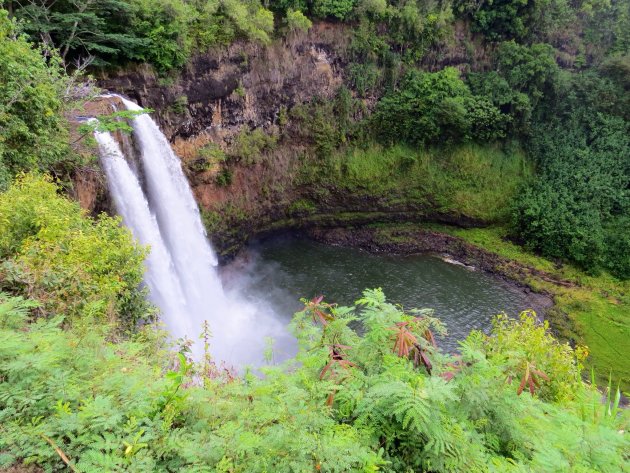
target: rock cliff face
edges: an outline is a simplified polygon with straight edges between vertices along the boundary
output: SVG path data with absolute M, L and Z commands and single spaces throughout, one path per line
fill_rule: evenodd
M 266 46 L 240 42 L 195 56 L 183 70 L 161 78 L 146 66 L 108 73 L 99 79 L 99 87 L 129 97 L 144 107 L 151 108 L 162 129 L 181 158 L 211 236 L 221 253 L 229 253 L 253 235 L 280 229 L 313 225 L 349 224 L 397 220 L 435 220 L 468 224 L 475 223 L 458 216 L 442 215 L 432 210 L 430 205 L 406 201 L 402 194 L 386 198 L 371 195 L 369 188 L 357 194 L 330 182 L 319 184 L 316 179 L 303 177 L 309 172 L 310 145 L 286 116 L 295 107 L 313 100 L 332 101 L 344 83 L 351 33 L 343 24 L 317 23 L 307 33 L 295 34 Z M 473 48 L 466 28 L 456 27 L 451 43 L 426 55 L 424 67 L 437 70 L 447 64 L 466 68 L 469 63 L 483 63 L 483 48 Z M 88 208 L 94 209 L 89 192 L 80 192 L 95 184 L 83 175 L 77 182 L 79 200 Z M 232 150 L 249 146 L 251 157 L 245 158 Z M 362 99 L 362 107 L 367 110 L 374 104 L 374 96 Z
M 245 125 L 251 128 L 268 127 L 277 122 L 280 111 L 310 100 L 314 97 L 330 98 L 342 83 L 343 56 L 349 42 L 349 32 L 341 25 L 318 23 L 306 34 L 300 32 L 266 46 L 242 42 L 194 56 L 184 70 L 171 76 L 159 77 L 148 67 L 142 66 L 136 69 L 110 73 L 98 82 L 101 87 L 128 96 L 142 106 L 154 109 L 163 131 L 171 140 L 186 139 L 205 133 L 216 134 L 218 138 Z
M 125 95 L 144 107 L 153 109 L 155 117 L 180 156 L 203 214 L 216 216 L 208 221 L 210 233 L 218 246 L 224 249 L 231 247 L 272 222 L 286 219 L 286 207 L 301 196 L 301 191 L 294 188 L 298 157 L 304 147 L 296 142 L 282 142 L 261 160 L 245 165 L 237 160 L 224 163 L 208 163 L 200 158 L 201 151 L 211 146 L 222 154 L 232 148 L 238 133 L 244 130 L 262 130 L 265 135 L 277 142 L 282 115 L 296 105 L 308 102 L 315 97 L 330 101 L 343 82 L 344 55 L 349 43 L 348 29 L 340 25 L 321 23 L 316 25 L 306 34 L 295 34 L 266 46 L 242 42 L 194 56 L 184 70 L 167 77 L 158 77 L 149 67 L 141 66 L 131 70 L 111 72 L 98 80 L 100 88 Z M 89 176 L 81 176 L 76 180 L 77 196 L 87 208 L 95 208 L 84 191 Z M 230 184 L 217 184 L 216 174 L 222 169 L 230 173 Z

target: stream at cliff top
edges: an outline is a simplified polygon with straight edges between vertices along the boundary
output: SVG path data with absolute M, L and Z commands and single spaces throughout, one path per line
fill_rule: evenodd
M 433 308 L 436 316 L 446 324 L 448 336 L 438 339 L 439 346 L 446 351 L 457 351 L 459 341 L 474 329 L 490 330 L 493 316 L 503 311 L 513 316 L 531 306 L 526 293 L 485 273 L 447 262 L 435 256 L 425 255 L 404 256 L 369 253 L 358 249 L 330 246 L 301 238 L 281 236 L 248 247 L 232 262 L 222 269 L 222 278 L 227 290 L 237 290 L 252 301 L 263 300 L 288 323 L 292 314 L 304 307 L 299 301 L 300 297 L 311 298 L 323 293 L 326 301 L 351 306 L 366 288 L 382 288 L 389 302 L 401 304 L 406 308 Z M 286 358 L 287 347 L 277 344 L 274 349 L 277 359 Z

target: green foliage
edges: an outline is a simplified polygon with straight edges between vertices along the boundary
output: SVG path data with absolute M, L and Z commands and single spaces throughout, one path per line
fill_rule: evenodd
M 144 270 L 142 262 L 145 252 L 136 246 L 129 231 L 119 225 L 121 221 L 104 215 L 95 220 L 85 217 L 77 204 L 57 194 L 58 188 L 48 178 L 32 175 L 23 175 L 0 198 L 0 256 L 3 260 L 2 288 L 25 294 L 41 302 L 40 312 L 50 315 L 61 314 L 75 320 L 79 315 L 88 313 L 100 320 L 115 319 L 130 326 L 146 314 L 147 307 L 143 295 L 138 292 Z
M 367 63 L 379 63 L 388 55 L 390 48 L 386 38 L 378 33 L 377 24 L 364 18 L 363 17 L 358 26 L 354 31 L 351 39 L 350 50 L 351 57 L 357 62 L 362 64 Z
M 26 30 L 34 41 L 40 40 L 49 47 L 58 49 L 62 59 L 68 63 L 72 60 L 83 60 L 89 56 L 96 56 L 103 61 L 120 54 L 128 57 L 137 57 L 141 48 L 147 46 L 149 42 L 148 38 L 141 37 L 128 29 L 129 25 L 128 19 L 137 12 L 135 3 L 118 0 L 62 0 L 55 2 L 10 2 L 15 16 L 24 22 Z
M 552 402 L 563 402 L 573 399 L 582 382 L 576 367 L 581 369 L 581 365 L 587 353 L 585 347 L 579 347 L 573 350 L 566 344 L 559 343 L 549 332 L 549 324 L 547 320 L 539 324 L 535 312 L 523 312 L 519 319 L 513 319 L 504 314 L 497 317 L 494 322 L 493 337 L 488 337 L 478 334 L 471 336 L 469 340 L 479 340 L 479 349 L 483 349 L 488 359 L 498 361 L 505 366 L 506 376 L 515 383 L 521 381 L 527 368 L 534 367 L 544 373 L 555 373 L 549 380 L 534 388 L 540 398 Z
M 354 8 L 355 0 L 313 0 L 312 12 L 319 18 L 335 18 L 339 20 L 343 20 L 348 17 L 350 13 Z
M 364 97 L 374 92 L 378 86 L 381 78 L 381 74 L 379 68 L 373 64 L 351 63 L 348 68 L 349 82 L 353 89 L 356 90 L 360 97 Z
M 481 73 L 470 73 L 467 78 L 468 83 L 472 92 L 477 96 L 482 97 L 488 100 L 504 114 L 511 135 L 518 135 L 528 131 L 532 114 L 532 102 L 527 94 L 511 87 L 507 80 L 495 71 Z
M 627 120 L 630 120 L 630 53 L 624 56 L 612 57 L 601 64 L 600 68 L 602 79 L 595 74 L 590 75 L 594 84 L 588 83 L 585 86 L 595 88 L 595 93 L 589 91 L 589 95 L 595 97 L 595 106 L 602 106 L 601 100 L 605 99 L 610 112 L 622 116 Z M 602 89 L 607 92 L 605 96 L 603 92 L 597 93 Z
M 505 136 L 504 131 L 509 118 L 504 116 L 486 99 L 472 95 L 467 85 L 460 79 L 458 71 L 453 68 L 446 68 L 438 72 L 432 73 L 413 71 L 408 74 L 401 86 L 400 90 L 386 96 L 379 102 L 372 118 L 372 124 L 375 134 L 382 140 L 389 143 L 402 141 L 415 145 L 421 145 L 443 143 L 452 143 L 473 138 L 486 141 L 498 139 Z
M 315 156 L 321 159 L 325 159 L 333 155 L 336 149 L 353 138 L 354 134 L 360 132 L 359 126 L 354 118 L 359 112 L 360 105 L 347 88 L 342 85 L 333 100 L 324 100 L 320 98 L 315 98 L 309 103 L 296 106 L 291 109 L 289 114 L 295 128 L 291 131 L 312 146 Z
M 104 132 L 111 132 L 121 131 L 127 133 L 131 133 L 133 129 L 129 122 L 136 117 L 140 115 L 154 112 L 150 109 L 143 109 L 136 111 L 124 110 L 111 113 L 107 115 L 101 115 L 92 120 L 87 123 L 80 125 L 77 129 L 81 136 L 91 136 L 95 131 Z
M 20 171 L 35 169 L 44 170 L 59 164 L 69 157 L 68 136 L 61 113 L 63 109 L 63 100 L 62 95 L 64 84 L 57 60 L 54 54 L 48 64 L 42 56 L 42 51 L 34 48 L 17 30 L 14 23 L 8 19 L 5 11 L 0 10 L 0 189 L 5 189 L 14 175 Z
M 507 152 L 492 146 L 466 145 L 455 146 L 445 150 L 440 148 L 418 149 L 402 145 L 388 147 L 372 144 L 334 153 L 327 162 L 327 168 L 317 168 L 314 179 L 318 182 L 329 180 L 354 195 L 364 195 L 370 198 L 378 197 L 390 209 L 420 208 L 429 213 L 450 214 L 491 222 L 510 220 L 510 202 L 517 196 L 519 188 L 531 178 L 532 171 L 523 153 L 519 151 Z
M 224 27 L 227 33 L 232 28 L 234 32 L 234 38 L 240 37 L 244 37 L 251 40 L 266 43 L 270 41 L 270 35 L 273 31 L 273 14 L 268 10 L 262 7 L 259 2 L 255 1 L 242 2 L 238 0 L 228 0 L 221 3 L 220 12 L 228 19 L 232 26 L 228 25 Z
M 551 96 L 559 80 L 560 72 L 553 56 L 553 48 L 546 44 L 535 44 L 531 46 L 520 45 L 511 40 L 499 44 L 495 61 L 496 71 L 470 73 L 467 78 L 471 91 L 483 100 L 488 101 L 501 112 L 502 116 L 490 109 L 485 113 L 490 115 L 486 119 L 491 121 L 500 120 L 499 130 L 506 130 L 511 136 L 521 136 L 529 134 L 533 115 L 535 110 L 546 107 L 542 100 Z M 477 123 L 477 118 L 471 118 L 473 123 Z
M 493 142 L 506 137 L 506 131 L 511 121 L 511 117 L 501 112 L 499 108 L 486 98 L 477 96 L 472 96 L 465 101 L 466 113 L 466 119 L 470 125 L 470 133 L 475 140 L 484 143 Z
M 285 15 L 285 13 L 288 18 L 288 12 L 291 11 L 298 12 L 296 11 L 307 13 L 309 8 L 309 3 L 305 0 L 274 0 L 269 6 L 272 10 L 280 15 Z
M 499 74 L 504 78 L 512 89 L 527 94 L 534 108 L 548 90 L 556 77 L 559 69 L 555 61 L 553 48 L 547 44 L 534 44 L 530 46 L 519 45 L 513 41 L 508 41 L 500 44 L 497 53 L 497 66 Z
M 312 22 L 299 10 L 295 10 L 289 9 L 286 13 L 286 20 L 287 28 L 291 31 L 307 31 L 312 27 Z
M 184 95 L 180 95 L 169 105 L 168 109 L 174 113 L 180 115 L 185 113 L 188 109 L 188 98 Z
M 305 310 L 295 315 L 292 325 L 300 345 L 298 356 L 283 366 L 262 368 L 264 377 L 220 375 L 211 359 L 195 365 L 182 355 L 166 352 L 163 335 L 147 327 L 133 340 L 111 343 L 103 326 L 61 331 L 58 318 L 27 324 L 23 314 L 32 309 L 23 301 L 0 296 L 0 314 L 12 313 L 12 326 L 0 325 L 0 467 L 9 467 L 17 462 L 39 465 L 51 471 L 65 468 L 66 461 L 79 471 L 183 471 L 277 472 L 310 471 L 337 472 L 468 471 L 622 471 L 625 465 L 627 412 L 604 416 L 599 393 L 579 380 L 579 366 L 570 348 L 553 341 L 544 328 L 525 317 L 520 323 L 501 319 L 492 335 L 473 333 L 462 345 L 461 359 L 445 355 L 432 345 L 429 331 L 443 329 L 429 310 L 406 311 L 387 302 L 381 290 L 369 290 L 353 307 L 343 308 L 323 303 L 320 299 L 306 302 Z M 545 361 L 545 351 L 550 352 L 546 367 L 550 385 L 560 387 L 561 397 L 543 381 L 539 392 L 517 394 L 516 382 L 505 382 L 512 365 L 509 358 Z M 432 366 L 431 370 L 414 362 L 413 352 L 420 349 Z M 395 349 L 402 332 L 414 348 L 408 353 Z M 358 320 L 363 327 L 361 336 L 348 326 Z M 614 398 L 608 408 L 614 412 Z
M 609 268 L 619 277 L 626 278 L 630 276 L 630 259 L 627 249 L 627 216 L 630 211 L 630 169 L 628 157 L 630 153 L 630 123 L 615 113 L 625 114 L 617 105 L 619 99 L 607 100 L 610 83 L 587 76 L 572 78 L 556 91 L 556 102 L 551 102 L 547 113 L 551 116 L 537 128 L 531 143 L 531 152 L 538 164 L 540 177 L 534 184 L 524 190 L 515 204 L 514 217 L 514 234 L 532 248 L 552 257 L 570 259 L 587 269 Z M 626 100 L 621 89 L 620 101 Z
M 406 63 L 416 64 L 430 48 L 449 36 L 451 24 L 453 19 L 450 1 L 442 2 L 422 2 L 414 0 L 407 0 L 399 2 L 388 2 L 377 0 L 360 2 L 357 11 L 361 21 L 361 26 L 355 34 L 355 42 L 354 47 L 365 53 L 374 54 L 382 60 L 386 53 L 399 54 Z
M 203 146 L 199 151 L 199 156 L 211 162 L 216 163 L 224 162 L 227 159 L 226 154 L 216 143 L 210 142 Z
M 215 180 L 218 186 L 229 186 L 232 182 L 233 175 L 231 170 L 226 168 L 222 168 L 217 174 Z
M 258 128 L 251 130 L 245 127 L 236 136 L 230 154 L 242 160 L 245 165 L 252 165 L 260 162 L 263 153 L 274 148 L 277 142 L 277 137 L 266 133 L 262 129 Z
M 0 328 L 5 329 L 18 329 L 24 326 L 30 314 L 30 311 L 39 307 L 38 303 L 32 300 L 24 299 L 21 297 L 12 297 L 4 293 L 0 293 Z
M 300 199 L 291 203 L 287 209 L 287 212 L 291 215 L 307 215 L 315 212 L 317 207 L 315 203 L 309 200 L 305 199 Z
M 438 2 L 425 2 L 414 0 L 406 0 L 393 7 L 388 8 L 385 19 L 389 25 L 387 37 L 394 47 L 401 50 L 402 56 L 406 62 L 414 63 L 420 60 L 431 46 L 435 45 L 438 41 L 447 37 L 450 32 L 450 25 L 453 19 L 450 1 Z
M 457 10 L 471 18 L 476 31 L 480 31 L 490 40 L 514 39 L 521 40 L 528 38 L 542 39 L 576 20 L 576 15 L 566 0 L 497 0 L 490 2 L 480 2 L 473 0 L 457 0 Z
M 222 150 L 220 146 L 213 142 L 209 142 L 202 146 L 197 152 L 198 157 L 195 159 L 186 163 L 188 169 L 194 172 L 202 172 L 215 170 L 224 163 L 225 163 L 228 158 L 227 154 Z
M 256 0 L 227 0 L 220 2 L 211 0 L 190 2 L 183 0 L 61 0 L 54 2 L 10 2 L 14 15 L 24 22 L 26 30 L 34 41 L 42 41 L 50 48 L 58 49 L 65 64 L 104 66 L 113 63 L 124 63 L 130 61 L 150 62 L 161 72 L 182 66 L 186 61 L 195 47 L 206 47 L 217 44 L 229 43 L 241 37 L 255 41 L 268 42 L 273 28 L 273 15 Z
M 150 0 L 133 0 L 128 4 L 132 9 L 128 18 L 130 34 L 138 38 L 136 47 L 127 54 L 123 48 L 121 57 L 129 55 L 129 59 L 138 59 L 153 64 L 158 70 L 163 71 L 178 67 L 184 64 L 190 54 L 194 40 L 190 32 L 192 20 L 196 17 L 196 12 L 188 3 L 181 0 L 161 0 L 157 2 Z M 99 13 L 104 14 L 102 5 Z

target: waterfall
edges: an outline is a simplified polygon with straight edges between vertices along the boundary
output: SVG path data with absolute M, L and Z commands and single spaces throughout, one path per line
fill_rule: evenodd
M 148 114 L 142 114 L 132 120 L 133 138 L 140 155 L 140 170 L 142 179 L 132 171 L 118 144 L 109 133 L 95 132 L 101 154 L 101 159 L 117 211 L 140 243 L 150 246 L 145 279 L 153 302 L 160 310 L 162 319 L 173 338 L 187 336 L 193 343 L 193 355 L 199 358 L 201 349 L 199 336 L 204 322 L 208 322 L 212 334 L 211 353 L 214 358 L 235 365 L 260 364 L 265 346 L 265 337 L 286 338 L 286 331 L 271 311 L 260 309 L 266 305 L 258 301 L 254 304 L 234 294 L 226 295 L 217 270 L 217 258 L 206 236 L 198 208 L 178 158 L 158 126 Z M 137 104 L 120 97 L 128 111 L 142 110 Z
M 191 327 L 187 323 L 185 298 L 179 281 L 175 275 L 170 255 L 163 241 L 155 218 L 152 214 L 139 182 L 124 157 L 119 145 L 109 132 L 96 132 L 95 137 L 99 146 L 102 166 L 107 176 L 109 189 L 114 201 L 114 205 L 126 226 L 131 229 L 134 236 L 141 244 L 150 246 L 150 251 L 146 259 L 147 270 L 144 278 L 149 290 L 151 301 L 162 310 L 162 317 L 170 332 L 175 336 L 180 337 L 191 331 Z

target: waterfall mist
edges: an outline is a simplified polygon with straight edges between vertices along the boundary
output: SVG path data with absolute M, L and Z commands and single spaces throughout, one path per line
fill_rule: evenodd
M 147 258 L 145 279 L 152 301 L 160 310 L 160 318 L 174 338 L 186 337 L 192 341 L 193 356 L 199 358 L 202 352 L 202 344 L 199 338 L 204 322 L 208 322 L 212 335 L 209 349 L 215 360 L 239 367 L 247 364 L 262 365 L 268 338 L 280 340 L 283 346 L 292 345 L 284 323 L 264 301 L 250 299 L 238 290 L 239 284 L 226 294 L 217 270 L 217 258 L 207 238 L 197 205 L 178 158 L 158 126 L 148 114 L 142 114 L 132 120 L 133 138 L 139 152 L 139 175 L 133 171 L 116 141 L 111 134 L 104 132 L 95 133 L 113 201 L 125 224 L 141 244 L 150 246 L 150 253 Z M 138 105 L 120 97 L 128 110 L 142 110 Z

